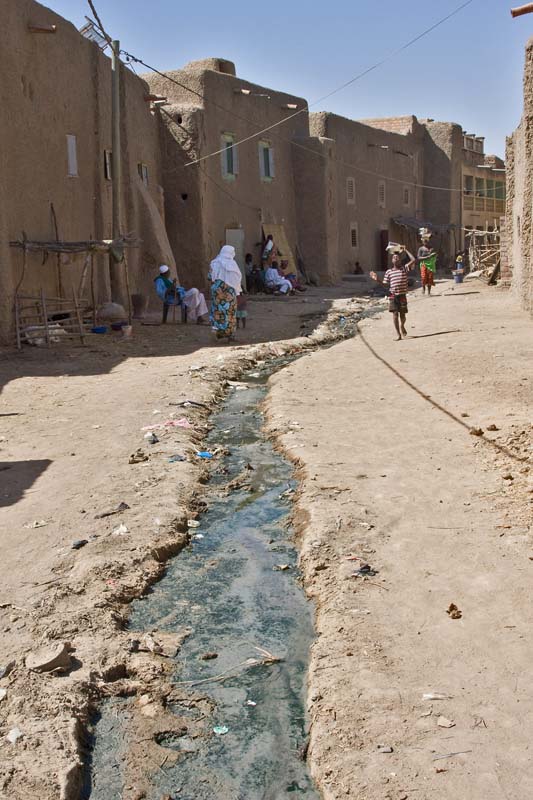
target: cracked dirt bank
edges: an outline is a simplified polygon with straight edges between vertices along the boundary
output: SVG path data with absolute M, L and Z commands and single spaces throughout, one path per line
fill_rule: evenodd
M 80 796 L 86 727 L 90 710 L 108 695 L 137 695 L 172 727 L 165 691 L 168 668 L 159 656 L 132 653 L 125 626 L 129 604 L 165 572 L 165 561 L 188 543 L 187 521 L 206 505 L 201 492 L 206 470 L 195 452 L 208 432 L 208 414 L 224 393 L 224 382 L 255 361 L 332 341 L 342 330 L 338 315 L 350 316 L 366 305 L 349 299 L 347 291 L 320 289 L 286 302 L 265 298 L 251 303 L 249 325 L 234 348 L 214 346 L 208 330 L 198 327 L 138 328 L 134 341 L 97 340 L 87 350 L 26 351 L 21 355 L 5 353 L 1 367 L 4 383 L 1 452 L 1 496 L 3 523 L 0 606 L 2 641 L 0 668 L 8 668 L 0 683 L 3 697 L 0 702 L 0 795 L 16 800 L 27 798 L 71 800 Z M 73 657 L 67 672 L 37 672 L 26 668 L 26 658 L 44 645 L 70 643 Z M 186 426 L 157 428 L 158 444 L 145 443 L 143 427 L 187 419 Z M 129 463 L 139 447 L 149 459 Z M 22 734 L 14 744 L 5 737 L 16 728 Z M 172 406 L 191 399 L 206 406 Z M 107 517 L 121 502 L 129 508 Z M 127 797 L 143 796 L 133 785 Z M 176 455 L 185 457 L 186 461 L 168 461 Z M 71 548 L 78 541 L 87 542 L 78 549 Z M 319 326 L 327 315 L 331 324 Z M 145 744 L 136 755 L 151 749 Z
M 457 288 L 443 281 L 432 298 L 412 297 L 408 322 L 411 338 L 395 343 L 388 313 L 360 324 L 361 336 L 304 356 L 272 378 L 268 405 L 270 431 L 299 468 L 300 489 L 295 519 L 300 523 L 304 586 L 317 603 L 317 632 L 310 669 L 309 706 L 311 719 L 310 766 L 325 799 L 389 800 L 463 798 L 470 800 L 526 800 L 533 793 L 530 753 L 533 734 L 533 694 L 528 672 L 532 661 L 531 618 L 533 428 L 531 414 L 533 395 L 531 320 L 514 307 L 509 296 L 474 282 Z M 375 574 L 354 577 L 353 572 L 368 563 Z M 453 602 L 461 611 L 460 619 L 446 613 Z M 485 436 L 471 436 L 471 427 L 484 429 Z

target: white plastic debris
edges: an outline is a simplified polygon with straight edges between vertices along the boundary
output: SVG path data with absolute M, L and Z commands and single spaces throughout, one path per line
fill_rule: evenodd
M 422 695 L 422 699 L 425 701 L 433 701 L 453 699 L 450 695 L 447 695 L 442 693 L 427 693 Z
M 113 530 L 113 535 L 124 535 L 129 533 L 129 528 L 123 523 Z
M 22 738 L 24 734 L 22 732 L 17 726 L 8 732 L 6 739 L 12 744 L 16 744 L 19 738 Z
M 4 700 L 6 698 L 7 694 L 7 689 L 5 688 L 0 688 L 0 701 Z
M 187 524 L 189 528 L 196 528 L 200 527 L 200 522 L 196 520 L 191 519 L 187 521 Z

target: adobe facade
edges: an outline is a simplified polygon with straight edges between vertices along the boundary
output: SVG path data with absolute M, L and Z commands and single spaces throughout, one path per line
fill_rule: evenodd
M 96 45 L 85 38 L 67 21 L 33 0 L 0 3 L 0 98 L 3 116 L 0 132 L 2 179 L 0 186 L 0 339 L 8 340 L 12 332 L 14 292 L 17 286 L 25 294 L 36 294 L 42 287 L 48 296 L 70 296 L 72 289 L 79 286 L 84 256 L 43 259 L 42 254 L 29 254 L 24 275 L 22 252 L 9 246 L 9 241 L 20 239 L 24 232 L 29 240 L 80 240 L 111 238 L 111 182 L 106 174 L 105 154 L 111 150 L 111 62 Z M 148 87 L 127 69 L 122 67 L 123 233 L 134 232 L 143 244 L 128 251 L 131 292 L 149 292 L 153 269 L 163 260 L 173 259 L 162 217 L 163 204 L 158 122 L 145 99 Z M 111 299 L 109 259 L 96 257 L 95 289 L 98 302 Z M 120 267 L 116 267 L 119 299 L 125 300 Z M 34 33 L 29 28 L 57 26 L 54 34 Z M 139 175 L 139 165 L 144 165 L 144 181 Z
M 506 158 L 507 170 L 507 197 L 506 224 L 508 261 L 505 277 L 513 292 L 523 307 L 533 315 L 533 271 L 531 255 L 533 243 L 532 235 L 533 171 L 533 38 L 526 45 L 524 79 L 524 104 L 522 117 L 519 126 L 507 140 Z

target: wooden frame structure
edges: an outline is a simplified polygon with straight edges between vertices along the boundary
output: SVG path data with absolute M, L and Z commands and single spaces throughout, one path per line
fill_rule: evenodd
M 85 344 L 85 318 L 92 312 L 91 325 L 96 325 L 96 302 L 94 280 L 94 254 L 105 254 L 114 258 L 117 263 L 124 262 L 124 266 L 128 296 L 128 321 L 131 326 L 132 312 L 127 261 L 125 253 L 126 248 L 138 246 L 140 242 L 130 234 L 113 240 L 61 241 L 37 241 L 29 240 L 23 235 L 22 239 L 9 242 L 10 246 L 23 250 L 23 263 L 22 272 L 14 295 L 14 309 L 17 346 L 20 350 L 23 342 L 35 343 L 41 340 L 49 347 L 51 343 L 65 335 L 78 337 Z M 58 297 L 46 297 L 42 288 L 38 295 L 22 294 L 20 290 L 25 277 L 28 253 L 42 253 L 44 262 L 50 253 L 56 253 L 59 259 L 61 254 L 79 255 L 86 254 L 78 289 L 72 291 L 72 298 Z M 83 298 L 87 277 L 90 272 L 91 303 Z

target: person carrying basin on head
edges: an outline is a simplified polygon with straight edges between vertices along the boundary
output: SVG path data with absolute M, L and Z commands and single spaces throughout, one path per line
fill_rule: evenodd
M 402 247 L 402 251 L 408 254 L 410 260 L 405 264 L 403 264 L 399 253 L 395 253 L 392 257 L 392 264 L 391 268 L 387 270 L 382 282 L 375 272 L 370 272 L 370 277 L 377 282 L 388 287 L 389 293 L 389 310 L 393 315 L 393 322 L 397 335 L 396 339 L 401 340 L 402 336 L 407 337 L 407 331 L 405 326 L 406 316 L 408 310 L 407 301 L 408 279 L 408 274 L 415 264 L 417 259 L 404 247 Z
M 211 300 L 210 321 L 218 339 L 232 340 L 236 326 L 237 298 L 242 292 L 242 280 L 240 268 L 235 260 L 235 248 L 230 245 L 224 245 L 217 257 L 211 262 L 208 277 L 211 283 Z
M 188 317 L 192 322 L 202 323 L 204 316 L 208 314 L 208 310 L 204 295 L 198 289 L 194 288 L 187 290 L 178 285 L 177 278 L 170 278 L 170 268 L 166 265 L 161 265 L 159 269 L 159 275 L 154 279 L 155 289 L 158 295 L 163 302 L 163 315 L 162 322 L 164 325 L 167 321 L 169 308 L 172 306 L 181 306 L 186 311 L 182 315 L 183 322 L 186 322 Z
M 426 287 L 428 296 L 431 294 L 431 289 L 434 285 L 435 281 L 434 280 L 436 269 L 436 261 L 437 255 L 435 251 L 428 247 L 428 241 L 423 239 L 417 253 L 417 258 L 420 269 L 423 295 L 426 293 Z

